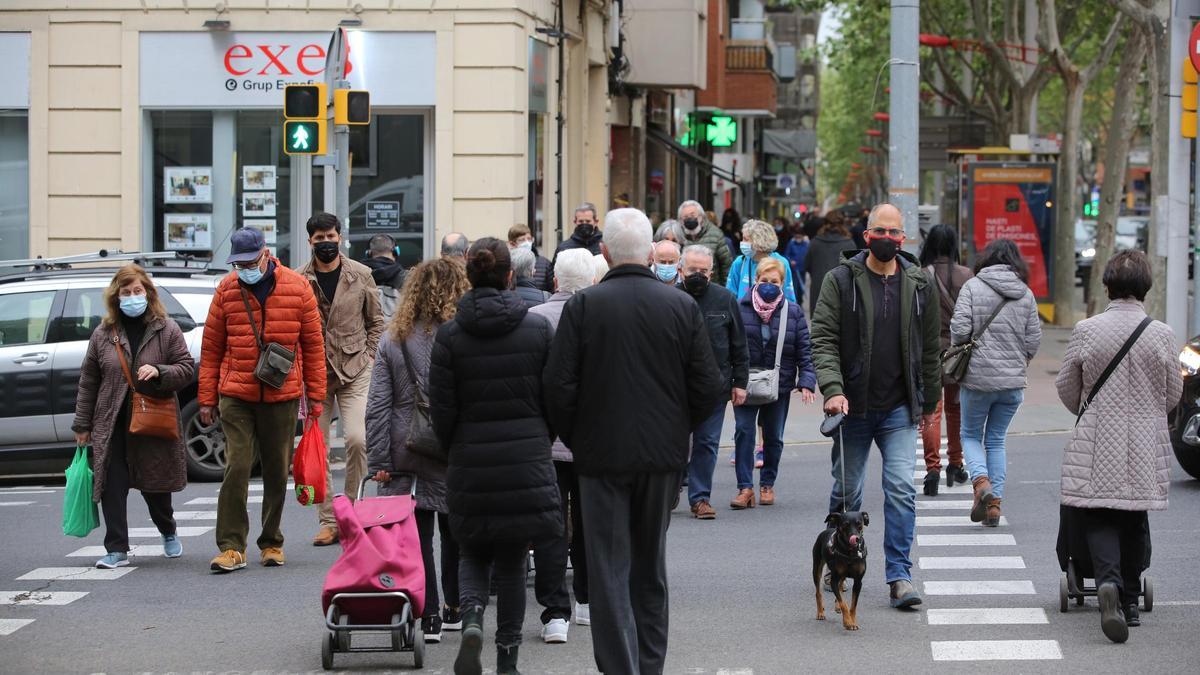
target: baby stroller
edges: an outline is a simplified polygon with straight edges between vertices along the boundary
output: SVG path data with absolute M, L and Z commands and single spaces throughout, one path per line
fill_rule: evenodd
M 415 669 L 423 668 L 424 636 L 419 624 L 425 602 L 425 577 L 419 538 L 414 516 L 416 478 L 412 477 L 409 495 L 365 498 L 366 477 L 359 487 L 360 498 L 356 503 L 341 493 L 334 498 L 333 505 L 343 552 L 327 574 L 322 593 L 322 601 L 328 633 L 322 638 L 322 667 L 327 670 L 333 669 L 333 653 L 413 652 Z M 369 632 L 389 634 L 390 646 L 352 646 L 352 634 Z
M 1060 565 L 1064 575 L 1060 580 L 1059 590 L 1060 602 L 1060 612 L 1065 613 L 1069 611 L 1070 600 L 1074 599 L 1077 606 L 1083 606 L 1087 597 L 1097 596 L 1097 586 L 1084 584 L 1085 579 L 1094 579 L 1094 571 L 1091 556 L 1086 537 L 1077 520 L 1076 509 L 1060 504 L 1060 522 L 1056 550 Z M 1141 594 L 1144 611 L 1151 612 L 1153 608 L 1153 579 L 1143 574 L 1141 578 Z M 1151 550 L 1149 533 L 1147 530 L 1145 558 L 1142 567 L 1143 572 L 1150 566 Z

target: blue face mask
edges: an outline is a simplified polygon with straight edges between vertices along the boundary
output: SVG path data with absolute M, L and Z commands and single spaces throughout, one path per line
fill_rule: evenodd
M 671 265 L 655 263 L 655 272 L 658 279 L 665 283 L 673 281 L 676 279 L 678 273 L 678 269 L 676 265 L 672 264 Z
M 135 318 L 141 316 L 146 310 L 148 305 L 148 301 L 145 295 L 122 296 L 119 300 L 120 309 L 125 315 L 131 318 Z
M 770 283 L 759 283 L 756 287 L 756 291 L 761 299 L 768 303 L 774 302 L 780 295 L 781 291 L 780 286 Z
M 739 247 L 742 255 L 748 257 L 752 255 L 753 251 L 751 243 L 742 241 Z
M 248 285 L 253 285 L 261 281 L 264 275 L 262 271 L 258 266 L 250 269 L 238 269 L 237 272 L 239 279 L 244 283 Z

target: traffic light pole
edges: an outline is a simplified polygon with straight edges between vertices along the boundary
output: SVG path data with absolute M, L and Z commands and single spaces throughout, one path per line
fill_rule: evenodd
M 902 214 L 908 246 L 916 247 L 920 242 L 918 208 L 918 103 L 919 83 L 918 60 L 919 8 L 916 0 L 891 0 L 891 30 L 890 115 L 888 152 L 889 200 Z

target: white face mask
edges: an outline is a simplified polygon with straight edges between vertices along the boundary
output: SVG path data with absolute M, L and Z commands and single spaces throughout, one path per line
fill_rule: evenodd
M 527 241 L 522 241 L 517 244 L 517 249 L 531 249 L 533 245 L 532 240 L 525 240 Z

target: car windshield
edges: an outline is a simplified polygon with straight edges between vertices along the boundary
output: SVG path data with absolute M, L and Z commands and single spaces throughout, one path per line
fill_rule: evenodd
M 1081 219 L 1076 221 L 1075 228 L 1075 239 L 1078 246 L 1091 246 L 1094 242 L 1097 222 L 1093 220 L 1083 220 Z

